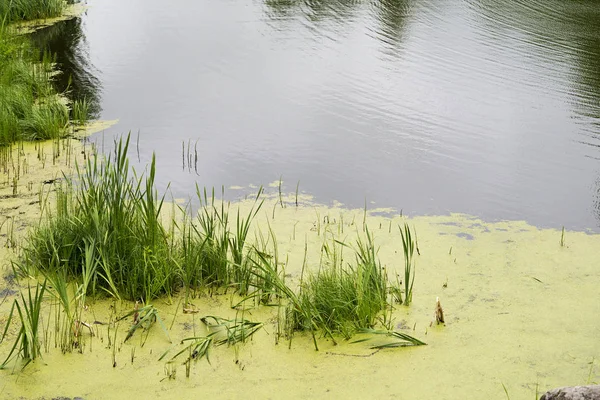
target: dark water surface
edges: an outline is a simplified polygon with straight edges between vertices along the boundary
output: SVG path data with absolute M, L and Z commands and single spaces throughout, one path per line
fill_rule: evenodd
M 398 208 L 412 214 L 469 213 L 488 219 L 524 219 L 537 225 L 600 230 L 600 3 L 594 0 L 449 0 L 431 1 L 207 0 L 166 2 L 155 0 L 90 0 L 87 14 L 55 34 L 37 34 L 58 54 L 60 65 L 78 77 L 73 90 L 92 99 L 97 114 L 105 119 L 121 119 L 105 137 L 128 131 L 140 132 L 141 163 L 149 162 L 152 151 L 157 152 L 159 181 L 163 187 L 168 180 L 176 198 L 194 194 L 196 182 L 203 186 L 266 184 L 282 177 L 291 192 L 300 179 L 300 188 L 325 202 L 335 199 L 352 206 L 362 206 L 366 198 L 378 206 Z M 198 173 L 182 169 L 182 142 L 198 145 Z

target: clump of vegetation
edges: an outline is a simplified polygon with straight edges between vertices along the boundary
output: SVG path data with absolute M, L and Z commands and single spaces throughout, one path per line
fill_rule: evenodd
M 279 262 L 275 234 L 270 228 L 268 237 L 259 232 L 254 246 L 249 243 L 252 222 L 263 205 L 260 190 L 247 214 L 231 214 L 228 202 L 215 200 L 215 194 L 196 189 L 201 206 L 195 219 L 183 212 L 183 219 L 172 219 L 171 227 L 163 226 L 163 199 L 158 196 L 154 183 L 155 162 L 153 158 L 147 174 L 138 175 L 130 168 L 127 156 L 130 137 L 116 141 L 114 152 L 102 163 L 96 155 L 88 159 L 84 169 L 77 168 L 75 178 L 66 177 L 56 196 L 56 207 L 47 213 L 41 224 L 30 232 L 21 260 L 16 269 L 24 275 L 33 275 L 40 270 L 52 283 L 65 311 L 70 307 L 67 294 L 62 294 L 63 280 L 77 280 L 76 298 L 90 294 L 106 294 L 113 297 L 139 301 L 147 306 L 132 313 L 143 316 L 134 323 L 130 335 L 140 327 L 147 327 L 157 320 L 157 310 L 147 305 L 151 299 L 183 290 L 185 294 L 184 308 L 200 290 L 233 289 L 242 299 L 232 307 L 238 309 L 262 304 L 279 306 L 277 335 L 291 339 L 296 331 L 309 331 L 318 350 L 317 333 L 328 337 L 335 342 L 336 335 L 348 339 L 357 332 L 375 328 L 379 324 L 390 330 L 393 303 L 401 289 L 390 283 L 387 270 L 381 266 L 372 234 L 366 225 L 353 246 L 329 237 L 323 245 L 319 270 L 305 275 L 306 257 L 298 290 L 291 288 L 285 281 L 285 265 Z M 405 252 L 405 305 L 410 303 L 414 278 L 413 252 L 416 246 L 409 229 L 406 225 L 402 235 Z M 191 353 L 208 345 L 206 339 L 190 338 Z M 76 311 L 68 314 L 67 326 L 81 325 Z M 75 310 L 80 309 L 82 302 L 77 302 Z M 344 259 L 344 251 L 352 252 Z
M 50 214 L 40 226 L 32 231 L 24 250 L 23 271 L 29 271 L 31 266 L 37 266 L 46 274 L 57 274 L 64 273 L 70 278 L 76 278 L 82 275 L 86 256 L 96 266 L 91 279 L 91 291 L 101 290 L 117 298 L 140 299 L 147 301 L 162 294 L 171 294 L 176 285 L 176 265 L 169 236 L 159 220 L 163 200 L 158 198 L 154 185 L 155 163 L 153 158 L 148 175 L 142 176 L 132 175 L 126 155 L 129 143 L 129 137 L 124 141 L 118 141 L 113 155 L 100 164 L 97 157 L 89 158 L 84 170 L 77 168 L 76 186 L 69 179 L 57 195 L 57 205 L 55 214 Z
M 252 285 L 251 276 L 248 271 L 250 267 L 249 256 L 251 249 L 246 246 L 251 222 L 261 208 L 263 201 L 259 199 L 262 193 L 262 187 L 256 196 L 254 205 L 246 216 L 242 216 L 238 210 L 235 221 L 235 226 L 230 226 L 229 206 L 223 201 L 216 201 L 214 190 L 209 198 L 206 189 L 202 192 L 197 187 L 197 195 L 200 202 L 201 208 L 195 221 L 185 220 L 181 226 L 183 234 L 180 247 L 181 269 L 181 277 L 187 288 L 196 289 L 203 285 L 213 287 L 234 287 L 239 294 L 243 296 L 247 295 Z
M 69 119 L 69 111 L 65 101 L 56 92 L 52 84 L 51 76 L 53 71 L 53 59 L 48 56 L 41 57 L 23 38 L 9 34 L 5 28 L 0 28 L 0 85 L 0 145 L 7 145 L 18 140 L 54 139 L 65 134 Z
M 67 6 L 67 2 L 64 0 L 2 0 L 0 3 L 0 16 L 4 18 L 4 23 L 8 23 L 55 17 L 59 16 L 63 13 Z
M 286 337 L 290 345 L 295 332 L 300 331 L 310 332 L 316 350 L 318 351 L 317 334 L 328 337 L 335 343 L 338 334 L 347 339 L 359 332 L 379 333 L 386 332 L 392 337 L 402 340 L 404 344 L 393 343 L 388 347 L 396 347 L 402 345 L 420 345 L 424 343 L 408 335 L 397 335 L 393 332 L 371 330 L 380 323 L 389 330 L 391 326 L 389 312 L 391 312 L 393 295 L 392 288 L 385 269 L 381 267 L 372 235 L 365 226 L 365 239 L 358 238 L 355 248 L 335 240 L 323 244 L 324 260 L 318 272 L 309 274 L 305 282 L 301 277 L 300 289 L 297 293 L 285 284 L 285 271 L 278 271 L 272 259 L 260 254 L 257 260 L 253 260 L 257 268 L 251 272 L 261 279 L 268 279 L 283 311 L 279 313 L 278 335 Z M 344 248 L 350 248 L 354 253 L 353 263 L 344 263 L 342 253 Z
M 186 216 L 183 221 L 167 230 L 162 223 L 163 198 L 159 198 L 154 185 L 155 165 L 154 157 L 147 175 L 132 174 L 127 157 L 130 137 L 116 142 L 114 153 L 104 162 L 99 162 L 97 155 L 88 159 L 84 168 L 77 168 L 74 179 L 67 178 L 57 192 L 55 209 L 48 212 L 42 223 L 30 232 L 18 270 L 25 275 L 34 275 L 37 269 L 49 276 L 64 274 L 71 279 L 79 279 L 87 262 L 94 266 L 87 289 L 94 294 L 102 292 L 114 297 L 147 302 L 161 295 L 170 295 L 182 287 L 192 297 L 201 287 L 224 288 L 232 287 L 243 297 L 260 285 L 249 271 L 254 250 L 246 245 L 251 222 L 262 205 L 259 192 L 255 204 L 245 217 L 237 213 L 234 227 L 230 227 L 228 206 L 223 202 L 218 206 L 213 194 L 209 202 L 206 190 L 203 197 L 198 189 L 198 195 L 204 203 L 195 221 Z
M 159 317 L 157 309 L 151 305 L 147 305 L 139 309 L 139 302 L 136 302 L 134 309 L 117 320 L 117 322 L 127 318 L 133 316 L 133 322 L 124 340 L 124 342 L 131 338 L 136 331 L 141 328 L 146 332 L 146 336 L 142 343 L 142 347 L 147 338 L 150 327 L 156 322 L 158 321 L 165 335 L 169 338 L 165 325 L 161 318 Z
M 370 233 L 367 228 L 365 240 L 359 238 L 354 251 L 354 263 L 344 263 L 341 250 L 347 245 L 335 243 L 330 245 L 324 244 L 325 262 L 316 274 L 311 274 L 301 289 L 300 298 L 301 303 L 310 306 L 315 314 L 322 316 L 322 328 L 329 332 L 340 334 L 346 338 L 350 338 L 358 329 L 371 328 L 376 324 L 376 320 L 379 315 L 387 306 L 388 288 L 388 279 L 378 259 L 374 242 Z M 300 321 L 303 325 L 308 326 L 306 321 Z

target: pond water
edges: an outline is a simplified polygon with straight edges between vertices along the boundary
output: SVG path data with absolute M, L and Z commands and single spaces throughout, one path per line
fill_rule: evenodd
M 81 17 L 33 35 L 40 46 L 56 51 L 60 67 L 73 76 L 72 95 L 90 100 L 95 117 L 121 120 L 117 126 L 105 133 L 105 138 L 131 130 L 139 139 L 140 164 L 145 165 L 156 151 L 160 186 L 170 182 L 174 197 L 185 197 L 194 193 L 196 186 L 242 186 L 266 184 L 282 177 L 287 191 L 294 191 L 297 183 L 320 202 L 338 200 L 355 207 L 368 202 L 414 214 L 468 213 L 489 220 L 525 220 L 538 226 L 600 230 L 600 7 L 596 1 L 524 0 L 371 0 L 208 0 L 167 2 L 154 0 L 89 0 L 89 10 Z M 190 143 L 193 168 L 182 167 L 182 143 Z

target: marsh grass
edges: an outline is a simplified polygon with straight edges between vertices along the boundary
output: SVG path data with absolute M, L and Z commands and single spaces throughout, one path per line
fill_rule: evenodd
M 77 280 L 70 284 L 64 270 L 59 269 L 53 274 L 46 274 L 45 277 L 49 285 L 49 293 L 56 299 L 55 320 L 55 328 L 56 346 L 60 348 L 63 353 L 70 352 L 76 347 L 82 352 L 83 327 L 87 328 L 91 336 L 93 336 L 91 326 L 83 321 L 83 312 L 86 306 L 86 294 L 95 274 L 97 266 L 96 260 L 93 257 L 93 246 L 88 244 L 85 249 L 85 258 L 82 267 L 82 274 L 79 281 Z
M 61 331 L 68 332 L 68 327 L 81 327 L 81 311 L 87 295 L 108 295 L 117 299 L 126 299 L 145 304 L 159 296 L 170 296 L 184 290 L 185 305 L 202 290 L 232 292 L 232 309 L 243 310 L 261 305 L 278 307 L 277 336 L 291 340 L 297 331 L 309 332 L 318 351 L 317 335 L 327 337 L 335 343 L 337 335 L 347 339 L 362 329 L 372 329 L 381 323 L 387 330 L 392 324 L 392 303 L 402 300 L 399 285 L 390 284 L 387 271 L 381 264 L 373 235 L 364 219 L 362 229 L 358 228 L 356 242 L 351 245 L 336 239 L 333 230 L 344 233 L 337 223 L 324 215 L 321 229 L 321 217 L 317 214 L 317 233 L 324 239 L 318 269 L 312 271 L 307 267 L 306 246 L 299 288 L 293 290 L 286 282 L 286 263 L 280 260 L 274 231 L 268 223 L 268 233 L 252 230 L 252 224 L 264 203 L 262 187 L 246 211 L 232 210 L 228 202 L 216 198 L 215 191 L 196 189 L 200 207 L 195 217 L 186 209 L 180 209 L 183 218 L 171 217 L 171 228 L 165 228 L 163 211 L 164 197 L 159 196 L 154 186 L 156 161 L 154 156 L 146 173 L 139 175 L 130 168 L 127 157 L 130 135 L 115 142 L 114 152 L 103 162 L 95 155 L 88 158 L 84 168 L 77 166 L 74 178 L 65 177 L 55 194 L 55 207 L 41 206 L 46 212 L 39 226 L 31 231 L 16 270 L 22 275 L 33 275 L 37 269 L 53 283 L 53 293 L 67 316 Z M 410 303 L 414 278 L 413 252 L 416 245 L 410 230 L 406 224 L 402 236 L 405 252 L 405 305 Z M 135 317 L 125 341 L 141 328 L 147 329 L 158 320 L 166 332 L 155 308 L 149 305 L 126 314 Z M 205 342 L 196 337 L 188 339 L 188 362 L 194 353 L 205 346 Z M 243 335 L 246 330 L 254 333 L 248 324 L 230 331 Z M 63 343 L 77 343 L 72 334 Z M 68 292 L 68 283 L 73 284 L 73 292 Z M 254 232 L 254 242 L 249 241 Z
M 268 279 L 272 284 L 272 292 L 279 298 L 285 299 L 285 303 L 280 303 L 279 308 L 284 310 L 278 313 L 278 332 L 288 339 L 290 349 L 295 331 L 310 331 L 315 349 L 319 351 L 316 334 L 319 330 L 323 330 L 335 343 L 335 339 L 332 334 L 328 329 L 322 315 L 318 314 L 311 303 L 306 301 L 306 297 L 302 297 L 302 289 L 298 295 L 285 283 L 285 274 L 278 271 L 271 258 L 260 252 L 257 252 L 257 257 L 252 259 L 255 268 L 252 269 L 252 274 L 259 279 Z
M 260 198 L 262 193 L 261 187 L 253 204 L 245 217 L 238 208 L 234 220 L 230 221 L 230 206 L 223 200 L 216 200 L 214 189 L 209 197 L 206 188 L 202 191 L 197 187 L 197 194 L 201 207 L 195 220 L 188 220 L 187 215 L 179 226 L 182 233 L 180 245 L 178 243 L 179 255 L 178 268 L 182 282 L 186 290 L 186 299 L 189 294 L 194 295 L 199 288 L 206 287 L 211 289 L 226 288 L 233 288 L 235 292 L 242 296 L 247 296 L 256 285 L 250 272 L 252 267 L 253 248 L 248 246 L 248 240 L 252 221 L 261 208 L 264 201 Z
M 201 282 L 206 285 L 214 287 L 225 287 L 230 284 L 230 272 L 228 256 L 230 243 L 229 220 L 229 207 L 224 200 L 219 201 L 215 200 L 215 193 L 213 188 L 211 198 L 208 197 L 206 189 L 202 193 L 197 186 L 197 195 L 202 205 L 197 217 L 197 223 L 200 229 L 194 229 L 195 236 L 194 241 L 199 252 L 200 259 L 196 265 L 200 267 L 199 273 Z
M 67 2 L 64 0 L 4 0 L 0 2 L 0 15 L 6 23 L 43 19 L 60 16 L 64 11 L 67 6 Z
M 34 293 L 30 285 L 28 286 L 27 297 L 21 292 L 21 302 L 15 299 L 7 320 L 6 326 L 0 339 L 0 343 L 4 342 L 16 310 L 21 326 L 13 345 L 7 357 L 0 365 L 0 369 L 4 369 L 13 359 L 21 359 L 25 362 L 22 368 L 24 368 L 32 361 L 41 357 L 41 344 L 39 336 L 40 330 L 42 326 L 41 315 L 41 311 L 43 298 L 46 287 L 46 281 L 41 285 L 36 285 Z
M 381 322 L 386 326 L 391 326 L 391 312 L 392 308 L 390 291 L 391 285 L 387 276 L 387 271 L 382 267 L 377 255 L 377 249 L 371 232 L 366 225 L 363 237 L 359 235 L 355 245 L 351 246 L 332 237 L 325 240 L 322 247 L 321 265 L 317 271 L 304 276 L 306 257 L 302 270 L 298 292 L 291 289 L 285 282 L 285 270 L 278 270 L 272 258 L 261 252 L 256 252 L 256 258 L 252 259 L 255 267 L 252 272 L 258 279 L 268 279 L 271 286 L 268 290 L 279 299 L 278 323 L 277 330 L 278 334 L 288 339 L 290 348 L 295 331 L 310 331 L 315 349 L 318 351 L 317 334 L 330 338 L 334 344 L 338 335 L 348 339 L 356 333 L 365 329 L 371 329 Z M 344 251 L 351 251 L 350 262 L 345 261 Z
M 190 217 L 187 210 L 180 209 L 182 220 L 171 217 L 172 225 L 165 227 L 162 214 L 164 198 L 158 196 L 155 186 L 155 160 L 154 156 L 146 174 L 139 175 L 130 167 L 127 156 L 130 140 L 130 135 L 115 142 L 114 152 L 103 162 L 94 154 L 87 159 L 84 167 L 76 166 L 75 177 L 65 177 L 57 188 L 53 207 L 43 204 L 44 215 L 40 224 L 28 235 L 22 258 L 16 266 L 21 275 L 34 275 L 37 268 L 46 276 L 64 276 L 66 280 L 85 280 L 85 294 L 102 294 L 144 303 L 162 295 L 170 296 L 183 288 L 186 299 L 196 296 L 199 290 L 232 289 L 243 297 L 269 284 L 267 280 L 259 280 L 249 271 L 255 267 L 251 259 L 256 257 L 255 247 L 248 244 L 252 222 L 263 205 L 262 188 L 258 192 L 249 211 L 232 213 L 228 202 L 216 199 L 214 188 L 210 196 L 206 189 L 196 191 L 201 207 L 195 218 Z M 264 290 L 263 303 L 268 301 L 270 292 Z
M 0 94 L 0 145 L 5 145 L 19 140 L 48 139 L 59 137 L 65 134 L 69 118 L 69 113 L 65 102 L 56 92 L 52 84 L 52 77 L 54 62 L 54 58 L 46 54 L 41 55 L 30 46 L 26 39 L 10 34 L 5 27 L 0 27 Z
M 89 274 L 89 289 L 95 294 L 100 291 L 115 297 L 147 301 L 163 294 L 170 295 L 176 286 L 175 264 L 165 228 L 161 225 L 160 218 L 163 199 L 158 197 L 154 186 L 155 162 L 153 157 L 148 174 L 140 176 L 131 172 L 126 155 L 130 136 L 115 143 L 115 152 L 104 162 L 100 164 L 97 155 L 88 159 L 84 169 L 77 167 L 74 179 L 65 178 L 62 187 L 57 191 L 55 213 L 49 212 L 40 225 L 29 234 L 20 270 L 27 271 L 34 265 L 46 274 L 65 273 L 68 279 L 77 279 L 83 275 L 85 265 L 94 265 Z
M 90 105 L 84 97 L 83 99 L 73 101 L 71 112 L 71 118 L 75 124 L 82 126 L 86 124 L 89 118 L 90 114 Z
M 354 249 L 342 242 L 337 241 L 323 246 L 325 254 L 324 262 L 318 273 L 309 275 L 300 295 L 302 304 L 309 304 L 315 314 L 320 315 L 321 328 L 326 328 L 327 332 L 340 334 L 345 338 L 350 338 L 358 329 L 371 328 L 376 324 L 381 312 L 386 309 L 388 292 L 388 279 L 376 255 L 377 251 L 372 235 L 366 226 L 364 239 L 359 236 Z M 354 263 L 344 262 L 343 254 L 343 248 L 350 248 L 354 253 Z
M 404 270 L 404 304 L 409 306 L 412 301 L 412 295 L 415 276 L 415 266 L 414 255 L 416 244 L 409 226 L 406 222 L 403 228 L 399 226 L 402 241 L 405 267 Z

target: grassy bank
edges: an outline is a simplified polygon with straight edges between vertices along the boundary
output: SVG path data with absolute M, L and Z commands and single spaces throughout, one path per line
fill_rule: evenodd
M 51 81 L 55 73 L 52 55 L 41 54 L 32 47 L 26 37 L 12 34 L 9 23 L 19 21 L 58 16 L 67 4 L 62 1 L 4 1 L 0 3 L 0 17 L 2 21 L 0 28 L 0 147 L 21 140 L 54 139 L 65 135 L 69 126 L 70 108 L 74 109 L 73 118 L 85 122 L 86 104 L 69 105 L 65 97 L 57 93 Z
M 67 2 L 64 0 L 0 0 L 0 15 L 6 25 L 14 22 L 26 21 L 56 17 L 63 13 L 67 6 Z

